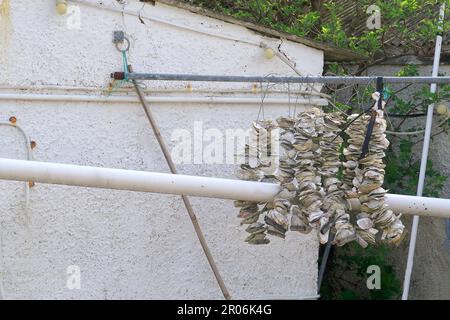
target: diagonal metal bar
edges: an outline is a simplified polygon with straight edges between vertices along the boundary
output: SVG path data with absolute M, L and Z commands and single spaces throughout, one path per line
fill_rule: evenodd
M 188 197 L 182 194 L 182 199 L 190 218 L 202 248 L 205 254 L 207 259 L 224 297 L 226 300 L 230 300 L 231 297 L 226 287 L 222 277 L 210 251 L 190 201 Z M 161 149 L 172 174 L 178 174 L 177 170 L 157 124 L 149 105 L 142 90 L 136 80 L 133 80 L 133 83 L 149 122 Z M 131 71 L 131 66 L 129 66 L 129 70 Z

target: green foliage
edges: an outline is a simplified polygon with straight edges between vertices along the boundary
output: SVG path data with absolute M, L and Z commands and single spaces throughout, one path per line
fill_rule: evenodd
M 420 160 L 415 159 L 415 154 L 412 149 L 413 145 L 413 141 L 402 139 L 400 142 L 398 150 L 394 151 L 390 150 L 387 154 L 386 159 L 386 166 L 385 185 L 393 193 L 397 193 L 411 195 L 415 195 L 417 190 L 418 179 L 420 168 Z M 438 171 L 433 168 L 433 164 L 431 160 L 427 160 L 426 183 L 424 189 L 424 196 L 438 197 L 447 178 Z
M 367 300 L 380 300 L 395 299 L 399 298 L 401 291 L 401 286 L 400 281 L 396 276 L 395 269 L 389 262 L 387 258 L 390 253 L 390 248 L 384 245 L 374 247 L 362 248 L 357 243 L 351 243 L 336 250 L 333 260 L 333 265 L 328 271 L 321 292 L 322 299 L 331 299 L 354 300 L 362 299 Z M 380 266 L 381 275 L 381 289 L 369 290 L 366 283 L 368 275 L 367 268 L 372 265 Z
M 391 147 L 388 151 L 386 157 L 386 165 L 385 186 L 395 193 L 415 195 L 417 190 L 418 179 L 420 168 L 420 159 L 417 155 L 420 151 L 417 145 L 421 140 L 415 136 L 411 138 L 391 138 Z M 430 104 L 439 102 L 446 99 L 450 96 L 449 86 L 440 86 L 438 93 L 434 94 L 430 93 L 429 87 L 424 86 L 419 90 L 413 93 L 413 98 L 408 97 L 404 97 L 391 91 L 390 101 L 393 103 L 387 107 L 388 113 L 393 114 L 410 114 L 418 112 L 425 112 Z M 426 181 L 423 194 L 426 196 L 438 197 L 442 189 L 447 178 L 438 171 L 434 169 L 432 161 L 429 158 L 427 162 Z M 398 76 L 414 76 L 418 75 L 418 66 L 408 65 L 397 73 Z M 402 130 L 407 118 L 405 118 L 393 129 L 396 131 Z M 416 131 L 418 128 L 413 127 L 405 131 Z M 448 121 L 443 125 L 448 128 Z M 442 120 L 438 118 L 437 121 Z
M 332 43 L 337 46 L 342 47 L 349 47 L 349 43 L 350 41 L 346 33 L 343 29 L 343 27 L 338 15 L 339 12 L 342 11 L 342 7 L 337 4 L 337 2 L 331 1 L 324 4 L 325 9 L 329 11 L 330 17 L 326 22 L 322 23 L 321 27 L 320 32 L 317 36 L 318 40 Z
M 322 1 L 298 0 L 183 0 L 189 3 L 201 6 L 245 20 L 265 25 L 278 30 L 300 36 L 306 36 L 316 40 L 325 41 L 341 47 L 349 48 L 364 54 L 371 58 L 383 53 L 383 43 L 392 33 L 400 41 L 407 43 L 407 47 L 413 50 L 420 50 L 422 46 L 435 36 L 439 26 L 436 8 L 443 1 L 431 0 L 411 0 L 407 1 L 397 0 L 386 1 L 382 0 L 355 0 L 355 8 L 358 15 L 354 20 L 359 21 L 366 21 L 369 17 L 365 10 L 371 5 L 376 4 L 381 9 L 382 27 L 377 30 L 363 30 L 362 34 L 356 33 L 352 26 L 344 28 L 341 20 L 342 2 L 335 0 L 323 1 L 322 6 L 318 7 Z M 418 14 L 423 17 L 412 29 L 407 27 L 406 22 L 408 18 Z M 450 23 L 448 18 L 442 27 L 447 31 Z M 450 3 L 450 0 L 444 0 Z

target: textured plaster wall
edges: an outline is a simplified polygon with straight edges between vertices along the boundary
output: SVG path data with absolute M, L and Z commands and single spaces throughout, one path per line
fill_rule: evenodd
M 0 181 L 0 198 L 1 274 L 7 299 L 64 299 L 189 298 L 198 299 L 221 298 L 221 294 L 210 270 L 179 197 L 167 195 L 135 193 L 38 184 L 32 189 L 29 209 L 24 210 L 23 183 Z M 292 75 L 292 71 L 276 59 L 266 60 L 258 47 L 199 34 L 148 21 L 143 25 L 138 18 L 81 6 L 81 30 L 68 30 L 65 17 L 56 15 L 53 1 L 37 1 L 16 0 L 11 2 L 11 11 L 7 17 L 0 17 L 0 86 L 9 88 L 1 92 L 36 93 L 32 90 L 15 91 L 9 87 L 45 85 L 107 87 L 110 72 L 121 70 L 121 58 L 111 42 L 113 30 L 124 29 L 132 40 L 130 59 L 136 71 L 178 73 L 262 75 L 273 73 Z M 13 114 L 37 145 L 35 160 L 42 161 L 164 172 L 168 171 L 140 104 L 11 101 L 0 101 L 0 121 L 5 121 Z M 288 234 L 286 241 L 275 239 L 270 245 L 261 247 L 249 246 L 244 243 L 245 231 L 239 227 L 232 201 L 191 198 L 211 249 L 233 298 L 248 298 L 310 296 L 316 293 L 318 244 L 315 235 Z M 153 106 L 164 137 L 172 148 L 171 133 L 176 129 L 186 129 L 192 132 L 195 121 L 203 121 L 203 128 L 231 129 L 248 128 L 258 113 L 259 105 L 159 104 Z M 143 14 L 204 30 L 258 42 L 262 40 L 278 45 L 279 41 L 262 37 L 246 29 L 159 4 L 143 8 Z M 305 74 L 321 74 L 323 66 L 323 52 L 285 41 L 281 47 Z M 0 157 L 26 158 L 22 138 L 14 128 L 0 127 Z M 179 165 L 180 173 L 206 176 L 234 178 L 236 165 Z M 81 268 L 81 290 L 68 290 L 66 269 L 71 264 Z M 268 106 L 264 107 L 266 118 L 287 114 L 288 106 Z M 250 88 L 251 84 L 210 84 L 194 84 L 195 88 Z M 152 88 L 181 87 L 186 84 L 164 83 L 148 83 Z M 129 0 L 128 8 L 139 10 L 141 4 Z

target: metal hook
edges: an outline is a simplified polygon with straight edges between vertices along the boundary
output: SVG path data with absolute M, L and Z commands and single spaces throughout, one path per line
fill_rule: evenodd
M 130 48 L 131 43 L 130 42 L 128 38 L 127 37 L 123 37 L 124 41 L 121 42 L 115 42 L 115 46 L 118 51 L 121 52 L 128 52 Z M 125 41 L 126 42 L 126 46 L 125 49 L 121 49 L 120 46 Z

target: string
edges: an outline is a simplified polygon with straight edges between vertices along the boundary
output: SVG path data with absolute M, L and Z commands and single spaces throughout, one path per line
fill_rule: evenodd
M 289 110 L 288 115 L 289 119 L 291 116 L 291 98 L 290 83 L 288 83 L 288 110 Z
M 264 90 L 263 84 L 261 80 L 260 84 L 261 88 L 261 102 L 257 118 L 257 121 L 259 121 L 262 114 L 262 120 L 266 119 L 265 118 L 264 107 L 264 103 L 267 93 L 269 89 L 270 83 L 267 83 L 266 89 Z
M 294 118 L 296 117 L 297 113 L 297 107 L 298 101 L 300 94 L 299 92 L 298 94 L 296 96 L 296 100 L 294 106 Z M 299 84 L 299 91 L 300 93 L 301 91 L 301 84 Z

